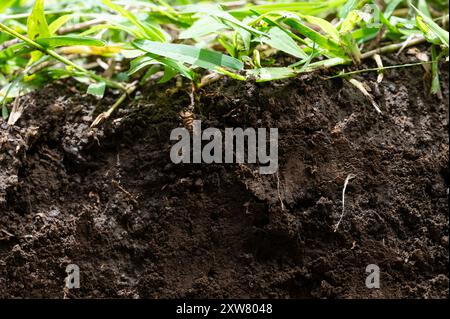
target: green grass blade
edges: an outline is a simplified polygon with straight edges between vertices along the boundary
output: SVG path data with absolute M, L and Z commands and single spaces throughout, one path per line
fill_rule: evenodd
M 105 42 L 97 39 L 88 37 L 72 36 L 54 36 L 56 37 L 41 38 L 35 41 L 38 43 L 47 48 L 53 48 L 67 46 L 73 46 L 77 45 L 88 46 L 105 46 Z
M 146 35 L 148 39 L 164 42 L 168 40 L 166 34 L 158 27 L 154 25 L 148 23 L 144 23 L 140 21 L 134 14 L 109 0 L 102 0 L 103 3 L 111 9 L 117 12 L 131 21 L 142 33 Z
M 27 21 L 27 28 L 28 38 L 33 40 L 39 37 L 48 37 L 51 35 L 49 29 L 45 16 L 44 11 L 44 0 L 36 0 L 31 13 Z
M 329 36 L 335 41 L 338 42 L 339 40 L 339 33 L 337 29 L 334 25 L 327 21 L 321 18 L 313 16 L 305 15 L 300 16 L 310 23 L 315 25 L 319 27 Z
M 351 11 L 355 10 L 357 7 L 359 1 L 357 0 L 350 0 L 346 2 L 339 11 L 338 14 L 339 17 L 345 19 Z
M 180 39 L 198 38 L 215 32 L 224 29 L 228 29 L 229 27 L 213 17 L 209 16 L 206 16 L 202 18 L 194 22 L 194 23 L 191 27 L 187 29 L 182 31 L 179 36 Z
M 411 5 L 420 17 L 421 18 L 415 20 L 418 21 L 418 26 L 427 38 L 430 37 L 430 33 L 432 33 L 437 37 L 438 37 L 444 46 L 449 47 L 449 32 L 445 30 L 442 28 L 437 24 L 428 16 L 412 5 Z M 424 23 L 422 25 L 421 21 L 422 19 Z
M 328 38 L 316 31 L 302 23 L 298 17 L 290 15 L 291 16 L 285 19 L 284 18 L 284 22 L 298 32 L 309 39 L 318 46 L 326 50 L 326 52 L 336 56 L 342 57 L 346 57 L 345 50 L 336 42 L 330 38 Z
M 274 48 L 284 52 L 301 59 L 306 59 L 308 56 L 297 44 L 288 34 L 278 27 L 272 27 L 267 33 L 269 37 L 262 37 L 259 39 Z
M 432 45 L 431 50 L 432 62 L 431 66 L 432 72 L 432 77 L 431 88 L 430 90 L 432 94 L 440 94 L 441 88 L 440 90 L 439 70 L 439 65 L 438 56 L 436 52 L 436 47 Z
M 161 57 L 151 53 L 147 53 L 146 55 L 137 58 L 131 61 L 130 66 L 130 70 L 128 71 L 128 75 L 131 75 L 151 65 L 160 64 L 169 67 L 174 70 L 175 70 L 183 76 L 192 80 L 195 78 L 194 72 L 190 69 L 185 66 L 181 63 L 169 58 Z
M 147 55 L 143 55 L 145 56 L 138 57 L 134 59 L 130 62 L 130 68 L 127 73 L 128 75 L 132 75 L 144 68 L 150 65 L 155 65 L 153 64 L 157 63 L 153 58 Z
M 123 25 L 114 23 L 110 23 L 112 24 L 102 24 L 94 26 L 93 26 L 89 29 L 79 34 L 81 36 L 86 36 L 106 29 L 113 30 L 119 30 L 129 34 L 137 38 L 145 38 L 145 34 L 141 33 L 141 31 L 137 29 Z
M 213 70 L 219 67 L 227 67 L 235 70 L 239 70 L 243 69 L 243 63 L 237 59 L 217 52 L 204 49 L 193 46 L 181 44 L 162 43 L 145 40 L 137 40 L 132 43 L 137 49 L 157 55 L 173 59 L 180 62 L 198 66 L 207 69 Z
M 389 19 L 394 11 L 397 7 L 403 0 L 391 0 L 387 5 L 385 10 L 384 15 L 387 19 Z
M 96 83 L 90 84 L 87 90 L 87 93 L 92 95 L 98 98 L 103 98 L 105 91 L 106 87 L 106 83 L 104 82 L 98 82 Z
M 61 16 L 51 23 L 48 28 L 51 35 L 53 35 L 65 24 L 71 19 L 73 18 L 73 16 L 72 14 L 69 14 Z
M 243 19 L 245 17 L 253 15 L 253 11 L 256 11 L 262 14 L 270 12 L 281 11 L 299 12 L 303 14 L 314 15 L 319 15 L 328 13 L 334 11 L 341 6 L 345 4 L 348 0 L 333 0 L 327 1 L 313 0 L 311 1 L 298 1 L 287 3 L 273 3 L 249 6 L 241 8 L 235 9 L 229 11 L 233 16 L 239 19 Z
M 4 12 L 7 9 L 13 5 L 16 0 L 2 0 L 0 3 L 0 13 Z

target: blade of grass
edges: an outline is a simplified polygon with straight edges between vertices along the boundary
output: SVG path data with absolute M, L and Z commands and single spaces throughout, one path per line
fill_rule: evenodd
M 164 32 L 158 27 L 151 24 L 141 22 L 134 14 L 120 6 L 115 4 L 109 0 L 102 0 L 103 3 L 111 9 L 119 13 L 123 16 L 129 19 L 142 33 L 146 35 L 148 39 L 164 42 L 168 40 Z
M 19 33 L 5 25 L 0 22 L 0 29 L 9 34 L 23 41 L 27 44 L 33 48 L 42 52 L 52 57 L 66 65 L 71 67 L 78 71 L 84 73 L 97 81 L 101 82 L 103 81 L 108 84 L 108 86 L 119 89 L 124 90 L 124 86 L 121 84 L 111 80 L 102 77 L 94 73 L 87 70 L 81 66 L 74 63 L 63 56 L 60 55 L 56 52 L 50 49 L 46 48 L 40 44 Z
M 102 47 L 107 44 L 103 41 L 88 37 L 72 36 L 53 36 L 55 37 L 41 38 L 37 39 L 36 42 L 44 47 L 49 48 L 53 48 L 65 46 L 73 46 L 77 45 L 88 46 L 95 46 Z
M 441 40 L 443 45 L 449 48 L 449 32 L 445 30 L 442 28 L 437 24 L 428 16 L 415 7 L 415 6 L 411 5 L 412 7 L 416 12 L 423 20 L 432 33 Z
M 438 56 L 436 52 L 436 47 L 432 45 L 431 49 L 432 63 L 431 67 L 432 75 L 432 79 L 431 86 L 430 90 L 432 94 L 437 94 L 435 95 L 441 96 L 441 92 L 439 76 L 439 60 Z
M 347 57 L 347 56 L 341 45 L 336 42 L 330 38 L 327 38 L 316 31 L 307 26 L 301 21 L 299 17 L 291 14 L 289 14 L 283 21 L 288 25 L 301 34 L 308 38 L 318 46 L 324 49 L 327 53 L 343 58 Z
M 28 37 L 33 40 L 39 37 L 49 37 L 51 34 L 48 27 L 47 21 L 45 17 L 44 10 L 44 0 L 36 0 L 31 13 L 27 21 L 27 27 Z
M 7 9 L 13 5 L 16 0 L 2 0 L 2 2 L 0 4 L 0 13 L 4 12 Z
M 214 70 L 218 67 L 227 67 L 236 70 L 243 70 L 243 63 L 235 58 L 217 52 L 182 44 L 163 43 L 145 40 L 137 40 L 132 43 L 134 47 L 143 51 L 162 56 L 193 65 L 199 66 L 206 69 Z

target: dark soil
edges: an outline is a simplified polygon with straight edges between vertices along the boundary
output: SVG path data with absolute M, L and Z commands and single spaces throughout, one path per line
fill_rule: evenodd
M 170 157 L 170 130 L 181 125 L 178 113 L 190 103 L 188 85 L 178 88 L 151 85 L 114 116 L 117 120 L 97 129 L 88 128 L 94 117 L 117 97 L 112 94 L 101 102 L 75 91 L 69 83 L 57 83 L 20 99 L 27 108 L 17 124 L 10 129 L 3 123 L 0 134 L 0 297 L 53 298 L 71 297 L 168 298 L 399 298 L 448 298 L 448 191 L 449 185 L 448 72 L 443 65 L 441 77 L 443 99 L 429 95 L 423 69 L 419 67 L 390 70 L 379 85 L 374 73 L 355 77 L 369 85 L 383 113 L 379 115 L 366 98 L 349 83 L 341 79 L 323 80 L 323 74 L 314 74 L 268 84 L 243 83 L 224 79 L 202 89 L 196 96 L 196 117 L 202 119 L 204 127 L 279 127 L 279 174 L 259 175 L 255 166 L 230 164 L 215 165 L 171 164 Z M 81 288 L 64 292 L 65 268 L 73 262 L 81 269 Z M 381 271 L 381 289 L 368 289 L 365 285 L 367 264 L 377 264 Z M 338 231 L 333 231 L 342 211 L 341 197 L 345 178 L 355 173 L 346 190 L 346 212 Z M 401 63 L 413 58 L 404 55 Z M 388 58 L 386 64 L 399 63 Z

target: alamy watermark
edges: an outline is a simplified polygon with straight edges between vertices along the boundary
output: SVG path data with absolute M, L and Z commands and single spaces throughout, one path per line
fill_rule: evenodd
M 267 128 L 246 128 L 245 130 L 241 128 L 225 128 L 224 137 L 220 129 L 214 128 L 207 128 L 202 133 L 201 120 L 194 120 L 192 128 L 192 138 L 189 130 L 185 128 L 177 128 L 172 130 L 170 137 L 170 141 L 179 141 L 171 147 L 170 157 L 173 163 L 203 163 L 207 164 L 216 163 L 250 163 L 254 164 L 258 163 L 261 165 L 259 169 L 260 174 L 273 174 L 277 172 L 278 168 L 278 128 L 270 128 L 267 136 Z M 202 147 L 202 141 L 208 141 L 207 144 Z M 247 140 L 247 157 L 244 150 L 246 150 L 245 143 Z
M 370 289 L 379 289 L 380 287 L 380 269 L 378 265 L 374 264 L 368 264 L 366 268 L 366 273 L 370 273 L 369 274 L 366 278 L 365 283 L 367 288 Z
M 80 288 L 80 270 L 78 265 L 74 264 L 68 264 L 66 268 L 67 277 L 65 279 L 65 287 L 68 289 L 72 289 L 76 288 L 76 289 Z

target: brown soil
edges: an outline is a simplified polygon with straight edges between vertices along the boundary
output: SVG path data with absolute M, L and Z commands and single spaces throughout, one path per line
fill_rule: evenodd
M 259 84 L 222 80 L 203 89 L 196 97 L 196 112 L 204 127 L 279 127 L 280 169 L 278 175 L 259 175 L 251 165 L 173 165 L 170 160 L 170 130 L 180 125 L 178 112 L 190 102 L 188 85 L 179 89 L 151 85 L 115 117 L 122 118 L 99 129 L 90 129 L 89 125 L 101 109 L 107 107 L 117 97 L 112 94 L 101 102 L 68 88 L 68 83 L 55 84 L 20 99 L 27 109 L 14 128 L 0 128 L 0 297 L 32 297 L 63 298 L 66 264 L 78 264 L 81 271 L 81 289 L 68 291 L 68 297 L 185 298 L 360 298 L 448 298 L 448 189 L 449 185 L 448 88 L 448 71 L 441 69 L 442 99 L 428 94 L 421 67 L 389 70 L 382 83 L 376 84 L 376 73 L 357 77 L 369 85 L 384 114 L 379 115 L 363 95 L 343 79 L 323 80 L 320 74 L 306 75 L 290 80 Z M 374 263 L 381 268 L 381 288 L 369 290 L 365 287 L 366 265 Z M 332 230 L 340 216 L 342 190 L 347 174 L 356 174 L 346 189 L 346 213 L 336 233 Z M 400 62 L 408 62 L 410 58 L 403 56 Z M 398 63 L 387 58 L 386 63 Z

